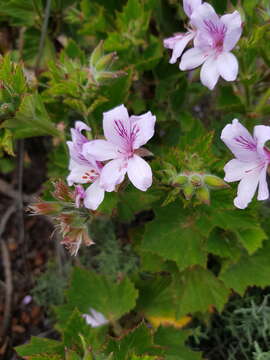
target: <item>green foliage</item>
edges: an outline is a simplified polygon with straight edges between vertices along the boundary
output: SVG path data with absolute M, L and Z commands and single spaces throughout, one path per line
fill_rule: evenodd
M 94 212 L 74 207 L 74 192 L 66 204 L 60 198 L 61 210 L 58 220 L 64 215 L 66 220 L 58 223 L 64 236 L 63 243 L 74 250 L 74 239 L 92 246 L 83 250 L 74 262 L 77 266 L 69 279 L 69 272 L 59 277 L 57 268 L 51 266 L 39 280 L 33 293 L 37 302 L 44 307 L 56 307 L 57 319 L 56 328 L 60 334 L 60 341 L 33 338 L 30 343 L 16 349 L 20 355 L 28 359 L 103 360 L 198 360 L 202 356 L 186 345 L 192 332 L 181 329 L 187 318 L 207 319 L 225 309 L 230 293 L 243 295 L 250 286 L 268 287 L 270 278 L 269 203 L 252 203 L 247 210 L 235 210 L 233 203 L 236 186 L 229 187 L 223 180 L 223 167 L 231 157 L 220 140 L 220 131 L 236 117 L 249 129 L 258 124 L 268 124 L 270 112 L 269 95 L 270 37 L 270 8 L 268 0 L 209 1 L 220 14 L 239 10 L 244 22 L 243 35 L 234 51 L 239 63 L 239 76 L 236 82 L 219 82 L 215 91 L 210 92 L 199 84 L 199 72 L 181 73 L 177 64 L 169 64 L 169 51 L 163 47 L 163 39 L 184 30 L 188 21 L 178 0 L 67 0 L 52 0 L 48 15 L 48 29 L 44 28 L 46 1 L 0 0 L 0 51 L 4 54 L 0 59 L 0 170 L 5 174 L 14 168 L 15 140 L 48 135 L 47 177 L 48 190 L 44 199 L 51 200 L 49 193 L 51 178 L 67 177 L 69 160 L 66 142 L 76 119 L 83 121 L 91 127 L 89 139 L 102 138 L 102 113 L 124 103 L 131 113 L 138 115 L 149 110 L 157 117 L 154 137 L 149 143 L 147 159 L 153 170 L 153 185 L 146 193 L 136 189 L 126 180 L 113 193 L 107 193 L 101 206 Z M 241 319 L 250 326 L 250 341 L 249 358 L 264 359 L 269 351 L 254 334 L 262 313 L 268 320 L 268 309 L 264 306 L 262 312 L 254 304 L 241 312 Z M 89 313 L 92 308 L 108 319 L 108 324 L 95 328 L 87 325 L 82 315 Z M 73 234 L 70 229 L 79 230 L 79 224 L 83 231 Z M 236 307 L 232 314 L 234 323 L 237 312 Z M 228 330 L 233 333 L 237 325 Z

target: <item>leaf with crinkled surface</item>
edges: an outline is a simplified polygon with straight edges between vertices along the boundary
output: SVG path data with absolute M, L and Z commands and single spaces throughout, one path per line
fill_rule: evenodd
M 184 214 L 182 207 L 177 203 L 173 203 L 166 207 L 155 210 L 156 216 L 154 220 L 146 225 L 146 229 L 142 243 L 142 249 L 157 254 L 165 259 L 174 260 L 177 264 L 180 270 L 182 270 L 189 266 L 197 264 L 204 266 L 206 265 L 206 253 L 204 247 L 205 237 L 201 235 L 200 228 L 196 226 L 196 215 L 192 214 L 186 208 Z
M 241 295 L 243 295 L 248 286 L 257 286 L 264 287 L 269 286 L 270 272 L 270 242 L 268 239 L 264 244 L 263 248 L 259 250 L 251 256 L 247 254 L 241 257 L 239 261 L 229 267 L 222 273 L 220 277 L 224 282 L 228 288 L 232 288 Z
M 209 310 L 210 307 L 214 307 L 219 311 L 221 311 L 227 301 L 230 292 L 223 282 L 219 279 L 211 272 L 199 266 L 194 266 L 175 276 L 174 284 L 177 294 L 177 301 L 178 309 L 177 314 L 179 317 L 187 314 L 199 312 L 203 313 Z
M 191 335 L 190 331 L 176 329 L 173 327 L 159 327 L 159 328 L 154 336 L 154 342 L 163 348 L 163 354 L 165 360 L 198 360 L 202 359 L 200 353 L 190 350 L 185 344 L 187 338 Z
M 151 332 L 149 328 L 148 329 L 144 323 L 128 333 L 127 335 L 120 339 L 111 339 L 108 344 L 106 351 L 109 353 L 113 353 L 113 360 L 130 360 L 131 355 L 145 355 L 143 354 L 152 355 L 158 355 L 162 353 L 159 348 L 155 346 L 153 340 Z
M 72 275 L 71 286 L 67 293 L 67 304 L 69 308 L 78 308 L 80 312 L 87 313 L 90 307 L 101 313 L 109 320 L 113 321 L 118 319 L 123 315 L 127 313 L 135 307 L 138 292 L 131 281 L 127 278 L 118 283 L 112 283 L 110 280 L 103 276 L 80 268 L 75 268 Z
M 39 359 L 46 360 L 50 359 L 51 360 L 59 360 L 63 358 L 64 354 L 64 344 L 56 340 L 34 337 L 33 336 L 28 344 L 27 344 L 16 347 L 17 353 L 21 356 L 31 360 Z

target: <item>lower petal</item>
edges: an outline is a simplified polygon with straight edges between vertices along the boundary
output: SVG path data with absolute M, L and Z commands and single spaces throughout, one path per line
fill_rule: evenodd
M 269 191 L 267 181 L 267 173 L 266 175 L 267 169 L 267 163 L 264 168 L 261 170 L 259 182 L 259 186 L 258 195 L 257 199 L 260 200 L 267 200 L 269 197 Z
M 217 60 L 212 57 L 210 58 L 208 58 L 204 64 L 203 64 L 200 75 L 201 80 L 202 84 L 209 88 L 211 90 L 213 90 L 219 78 L 219 72 L 217 66 Z
M 105 190 L 108 192 L 114 191 L 116 186 L 122 182 L 127 171 L 127 163 L 128 162 L 123 159 L 116 159 L 111 161 L 104 166 L 101 171 L 100 180 L 100 186 Z
M 134 155 L 130 160 L 129 158 L 128 164 L 127 173 L 130 180 L 135 187 L 142 191 L 146 191 L 152 184 L 152 172 L 151 168 L 147 162 L 140 157 L 136 155 Z
M 96 210 L 103 200 L 104 198 L 104 193 L 105 193 L 104 189 L 100 187 L 100 183 L 99 179 L 92 184 L 91 184 L 85 192 L 84 197 L 84 206 L 89 209 L 94 210 Z
M 228 52 L 223 52 L 225 53 L 220 54 L 217 60 L 217 64 L 219 73 L 222 78 L 227 81 L 233 81 L 236 79 L 238 72 L 238 62 L 236 58 L 232 53 Z
M 181 61 L 179 66 L 181 71 L 191 70 L 199 66 L 206 60 L 207 56 L 198 48 L 193 48 L 188 50 L 187 50 L 182 57 Z
M 252 172 L 244 177 L 240 182 L 238 186 L 237 196 L 234 200 L 234 204 L 237 208 L 244 209 L 246 208 L 251 201 L 256 191 L 259 181 L 260 175 L 260 171 L 258 170 Z
M 255 168 L 257 168 L 258 164 L 257 162 L 244 162 L 237 159 L 232 159 L 225 165 L 224 169 L 225 173 L 225 177 L 224 180 L 228 182 L 232 182 L 241 180 L 241 179 L 247 175 L 249 171 Z

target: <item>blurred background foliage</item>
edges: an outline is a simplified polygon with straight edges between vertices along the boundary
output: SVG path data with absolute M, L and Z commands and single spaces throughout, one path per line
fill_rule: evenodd
M 221 359 L 214 343 L 230 332 L 238 346 L 226 348 L 226 359 L 235 359 L 234 351 L 250 359 L 267 359 L 269 349 L 269 295 L 259 302 L 245 297 L 247 289 L 252 286 L 264 288 L 270 285 L 269 200 L 262 203 L 253 202 L 245 211 L 234 209 L 233 202 L 236 186 L 227 187 L 222 181 L 224 164 L 231 156 L 219 139 L 221 129 L 236 117 L 251 130 L 257 124 L 269 124 L 270 108 L 270 6 L 268 0 L 209 1 L 220 14 L 238 9 L 244 21 L 244 33 L 235 51 L 240 64 L 240 72 L 236 83 L 221 82 L 212 93 L 200 84 L 198 69 L 188 73 L 180 72 L 177 64 L 168 64 L 170 54 L 163 47 L 162 40 L 176 32 L 184 31 L 187 20 L 178 0 L 0 0 L 0 147 L 1 151 L 0 168 L 3 173 L 13 171 L 17 139 L 40 136 L 47 149 L 47 180 L 43 199 L 50 200 L 51 178 L 64 178 L 68 172 L 68 157 L 65 142 L 76 119 L 91 125 L 93 138 L 102 136 L 102 113 L 123 102 L 131 113 L 138 114 L 151 110 L 157 117 L 156 132 L 148 147 L 154 155 L 151 164 L 154 171 L 154 184 L 148 192 L 142 193 L 126 184 L 116 193 L 109 193 L 89 226 L 89 233 L 97 245 L 83 250 L 75 261 L 77 268 L 65 270 L 57 280 L 53 274 L 58 268 L 50 266 L 33 291 L 36 301 L 53 309 L 51 316 L 57 319 L 56 329 L 62 334 L 60 341 L 33 338 L 30 344 L 18 347 L 18 354 L 29 359 L 88 359 L 193 360 L 203 358 L 197 350 L 205 351 L 203 344 L 208 339 L 214 350 L 205 352 L 209 359 Z M 88 326 L 82 317 L 92 307 L 109 319 L 109 325 L 95 329 Z M 218 340 L 213 340 L 216 329 L 211 318 L 233 304 L 233 312 L 225 310 L 218 319 L 226 328 Z M 245 328 L 246 340 L 239 340 L 242 323 Z M 201 335 L 195 336 L 193 331 L 199 321 Z M 237 296 L 237 302 L 229 300 L 231 296 Z M 184 325 L 192 328 L 183 330 Z

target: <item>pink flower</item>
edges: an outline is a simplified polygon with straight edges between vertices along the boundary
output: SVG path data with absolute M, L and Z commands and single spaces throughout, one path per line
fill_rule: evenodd
M 85 319 L 87 324 L 94 328 L 102 326 L 109 323 L 109 322 L 102 313 L 98 312 L 94 309 L 90 308 L 89 312 L 88 314 L 84 314 L 81 316 Z
M 173 50 L 171 58 L 169 62 L 172 64 L 176 62 L 179 57 L 181 57 L 182 54 L 184 50 L 188 44 L 196 35 L 196 31 L 195 27 L 189 26 L 188 31 L 185 33 L 178 33 L 174 34 L 174 36 L 164 39 L 163 43 L 165 48 L 171 49 Z M 201 5 L 201 0 L 183 0 L 183 7 L 186 14 L 186 15 L 190 18 L 193 12 L 197 7 Z
M 87 125 L 80 121 L 75 122 L 75 128 L 71 129 L 72 141 L 68 141 L 67 144 L 69 148 L 70 156 L 70 160 L 69 167 L 70 173 L 67 178 L 67 181 L 70 187 L 74 184 L 83 184 L 92 183 L 82 195 L 82 189 L 77 189 L 76 198 L 76 206 L 80 205 L 80 201 L 83 197 L 83 202 L 85 207 L 92 210 L 96 210 L 104 198 L 104 189 L 100 185 L 100 173 L 103 165 L 92 157 L 88 155 L 83 155 L 82 151 L 83 145 L 89 143 L 89 140 L 81 133 L 83 129 L 88 131 L 92 130 Z
M 223 141 L 229 148 L 235 156 L 236 158 L 228 162 L 224 168 L 225 174 L 224 180 L 229 182 L 240 181 L 238 188 L 237 196 L 234 200 L 235 206 L 241 209 L 246 208 L 251 201 L 258 186 L 258 200 L 266 200 L 269 196 L 269 192 L 266 177 L 267 168 L 270 162 L 270 152 L 264 145 L 266 141 L 270 139 L 270 126 L 262 126 L 264 125 L 255 126 L 253 138 L 246 128 L 239 123 L 236 118 L 231 124 L 226 125 L 222 132 L 221 137 Z
M 145 192 L 152 185 L 152 172 L 150 167 L 147 162 L 138 155 L 144 149 L 138 149 L 147 142 L 154 134 L 154 127 L 156 119 L 150 111 L 140 116 L 133 116 L 129 117 L 128 111 L 124 105 L 121 105 L 103 114 L 103 129 L 106 140 L 94 140 L 83 145 L 83 153 L 85 157 L 93 157 L 99 161 L 103 161 L 112 160 L 105 165 L 101 171 L 100 178 L 100 186 L 110 192 L 115 190 L 116 185 L 121 183 L 124 179 L 126 173 L 134 186 Z
M 202 84 L 206 86 L 211 90 L 214 88 L 220 76 L 227 81 L 234 81 L 238 73 L 238 61 L 231 51 L 235 46 L 239 39 L 242 33 L 242 23 L 240 15 L 237 11 L 220 17 L 216 13 L 212 6 L 207 3 L 204 3 L 191 13 L 191 23 L 197 30 L 196 36 L 194 40 L 194 47 L 186 52 L 183 56 L 180 63 L 180 69 L 184 71 L 193 69 L 203 64 L 200 75 Z

